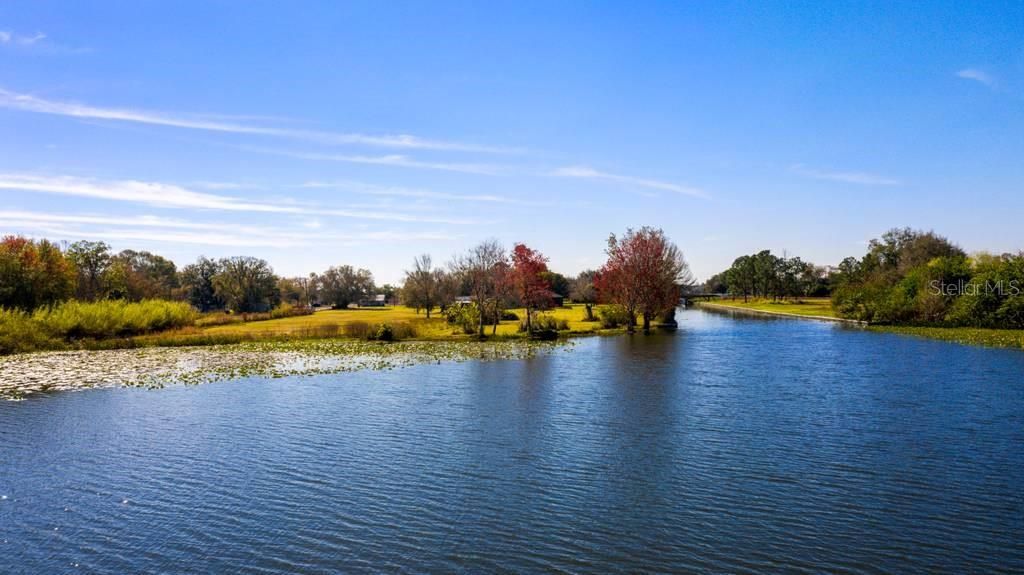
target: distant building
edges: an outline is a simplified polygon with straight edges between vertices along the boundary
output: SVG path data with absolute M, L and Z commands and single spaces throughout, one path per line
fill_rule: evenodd
M 358 302 L 358 307 L 385 307 L 387 304 L 387 299 L 385 294 L 379 294 L 363 299 Z
M 457 305 L 467 305 L 472 304 L 473 300 L 472 296 L 457 296 L 454 303 Z

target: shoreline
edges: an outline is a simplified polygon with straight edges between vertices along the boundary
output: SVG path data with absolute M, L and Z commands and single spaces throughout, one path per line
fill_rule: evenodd
M 745 313 L 749 315 L 831 322 L 860 328 L 877 333 L 885 333 L 929 339 L 964 345 L 1011 349 L 1024 351 L 1024 330 L 994 329 L 966 327 L 943 327 L 879 325 L 857 320 L 817 315 L 808 315 L 766 310 L 762 310 L 709 302 L 697 302 L 695 306 L 715 313 Z
M 866 327 L 868 323 L 863 321 L 829 316 L 798 314 L 778 311 L 762 310 L 730 305 L 726 304 L 706 302 L 696 302 L 695 306 L 701 308 L 733 312 L 740 312 L 755 315 L 762 315 L 832 322 L 841 323 Z
M 81 338 L 69 341 L 58 334 L 38 341 L 30 340 L 10 351 L 0 347 L 0 358 L 15 355 L 64 351 L 91 351 L 172 347 L 208 347 L 262 342 L 276 344 L 311 342 L 326 340 L 442 343 L 477 342 L 476 334 L 466 334 L 459 325 L 447 323 L 440 314 L 428 319 L 411 308 L 392 306 L 387 308 L 335 310 L 321 310 L 311 314 L 300 314 L 248 321 L 242 320 L 209 323 L 200 318 L 196 324 L 139 334 Z M 572 304 L 549 310 L 545 313 L 563 322 L 553 339 L 562 340 L 583 337 L 616 335 L 625 331 L 622 327 L 604 328 L 598 320 L 585 320 L 582 305 Z M 502 321 L 494 334 L 492 325 L 486 326 L 484 342 L 513 342 L 530 341 L 531 337 L 519 330 L 519 319 Z M 375 329 L 387 325 L 394 330 L 387 339 L 374 336 Z M 512 309 L 515 314 L 522 315 L 522 310 Z M 231 318 L 219 314 L 219 318 Z

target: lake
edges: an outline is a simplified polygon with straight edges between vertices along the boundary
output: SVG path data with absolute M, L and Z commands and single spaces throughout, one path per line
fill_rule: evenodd
M 801 572 L 805 573 L 1024 572 L 1024 353 L 905 337 L 810 321 L 749 318 L 685 310 L 677 334 L 579 339 L 569 349 L 524 360 L 427 364 L 391 370 L 227 382 L 153 390 L 124 388 L 46 394 L 0 404 L 0 573 L 415 572 Z

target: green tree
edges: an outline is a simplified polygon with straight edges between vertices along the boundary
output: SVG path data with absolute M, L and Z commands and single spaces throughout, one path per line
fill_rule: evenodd
M 179 286 L 176 266 L 173 262 L 161 256 L 145 251 L 124 250 L 113 257 L 103 275 L 103 282 L 106 296 L 115 299 L 126 299 L 130 301 L 139 301 L 145 299 L 171 299 Z
M 385 284 L 378 287 L 377 290 L 379 294 L 384 295 L 387 305 L 391 305 L 399 295 L 401 289 L 391 284 Z
M 213 283 L 216 296 L 225 302 L 228 309 L 237 312 L 251 312 L 266 311 L 276 306 L 280 301 L 280 295 L 277 286 L 277 279 L 268 263 L 264 260 L 245 256 L 237 256 L 220 260 L 219 265 L 220 270 L 213 279 Z
M 185 266 L 179 274 L 179 281 L 184 289 L 186 299 L 196 308 L 204 312 L 225 307 L 225 302 L 218 294 L 214 280 L 221 271 L 220 262 L 204 257 L 200 257 L 196 263 Z
M 302 281 L 306 278 L 278 278 L 277 285 L 282 302 L 295 306 L 303 306 L 307 304 L 306 295 Z
M 722 294 L 728 293 L 728 271 L 724 271 L 710 277 L 709 279 L 705 281 L 702 287 L 703 291 L 707 293 Z
M 569 296 L 572 289 L 570 280 L 560 273 L 549 271 L 541 272 L 542 279 L 548 283 L 550 291 L 554 294 L 565 297 Z
M 755 263 L 751 256 L 742 256 L 736 259 L 726 274 L 729 291 L 732 295 L 741 295 L 746 303 L 750 295 L 754 293 L 757 280 L 756 278 L 757 274 Z
M 66 255 L 78 271 L 77 294 L 78 299 L 95 300 L 105 295 L 104 275 L 111 262 L 110 246 L 103 242 L 79 241 L 69 245 Z
M 323 297 L 337 309 L 346 309 L 350 304 L 355 303 L 371 294 L 374 289 L 373 275 L 366 269 L 355 269 L 347 264 L 330 268 L 320 275 L 320 290 Z
M 866 254 L 858 262 L 849 257 L 840 264 L 832 297 L 833 307 L 841 316 L 875 323 L 910 323 L 933 324 L 944 322 L 949 314 L 954 314 L 961 321 L 970 321 L 964 315 L 967 304 L 956 305 L 957 294 L 950 294 L 944 286 L 951 284 L 959 285 L 972 272 L 965 253 L 947 239 L 934 233 L 903 228 L 888 231 L 880 238 L 871 240 Z

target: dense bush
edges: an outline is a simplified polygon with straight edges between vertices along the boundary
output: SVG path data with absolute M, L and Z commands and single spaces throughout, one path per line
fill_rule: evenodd
M 69 301 L 52 307 L 39 309 L 31 314 L 14 310 L 0 310 L 0 354 L 5 354 L 50 349 L 58 349 L 80 340 L 100 340 L 118 337 L 127 337 L 194 325 L 198 313 L 187 303 L 158 300 L 148 300 L 132 303 L 121 300 L 105 300 L 97 302 Z
M 193 325 L 198 314 L 188 303 L 159 300 L 147 300 L 131 303 L 120 300 L 105 300 L 96 302 L 71 301 L 49 308 L 37 310 L 32 317 L 42 330 L 52 336 L 70 341 L 85 338 L 98 339 L 136 335 Z
M 394 327 L 387 323 L 383 323 L 378 325 L 377 325 L 373 335 L 373 339 L 379 341 L 392 341 L 396 340 Z
M 283 303 L 278 306 L 269 312 L 270 319 L 276 319 L 299 316 L 310 315 L 314 313 L 314 311 L 311 307 L 301 306 L 297 306 L 287 303 Z
M 602 327 L 608 329 L 623 327 L 629 324 L 630 320 L 628 312 L 620 306 L 611 305 L 603 307 L 598 310 L 598 314 Z
M 1024 254 L 996 256 L 978 256 L 973 259 L 973 274 L 964 287 L 965 294 L 957 297 L 945 319 L 954 325 L 974 327 L 1020 329 L 1024 329 Z
M 546 330 L 553 331 L 565 331 L 569 330 L 569 324 L 567 319 L 554 317 L 554 316 L 542 314 L 535 314 L 532 320 L 532 327 L 534 331 L 542 331 Z M 519 332 L 526 332 L 528 327 L 524 318 L 519 325 Z
M 569 328 L 568 320 L 548 315 L 538 314 L 533 316 L 532 325 L 532 331 L 528 334 L 532 339 L 547 340 L 553 340 L 557 338 L 559 331 L 567 331 Z M 527 325 L 525 319 L 519 323 L 519 332 L 527 332 Z
M 445 312 L 446 321 L 450 324 L 460 327 L 465 334 L 473 335 L 477 333 L 480 319 L 478 306 L 474 303 L 464 305 L 457 305 L 449 307 Z
M 833 307 L 840 316 L 880 324 L 935 326 L 951 326 L 1024 329 L 1024 254 L 995 256 L 983 254 L 969 257 L 961 250 L 936 234 L 894 229 L 879 240 L 873 240 L 867 254 L 861 259 L 847 258 L 841 265 L 832 299 Z
M 38 323 L 33 320 L 31 314 L 18 310 L 0 309 L 0 355 L 50 349 L 57 349 L 61 347 L 62 342 L 49 336 L 43 331 Z

